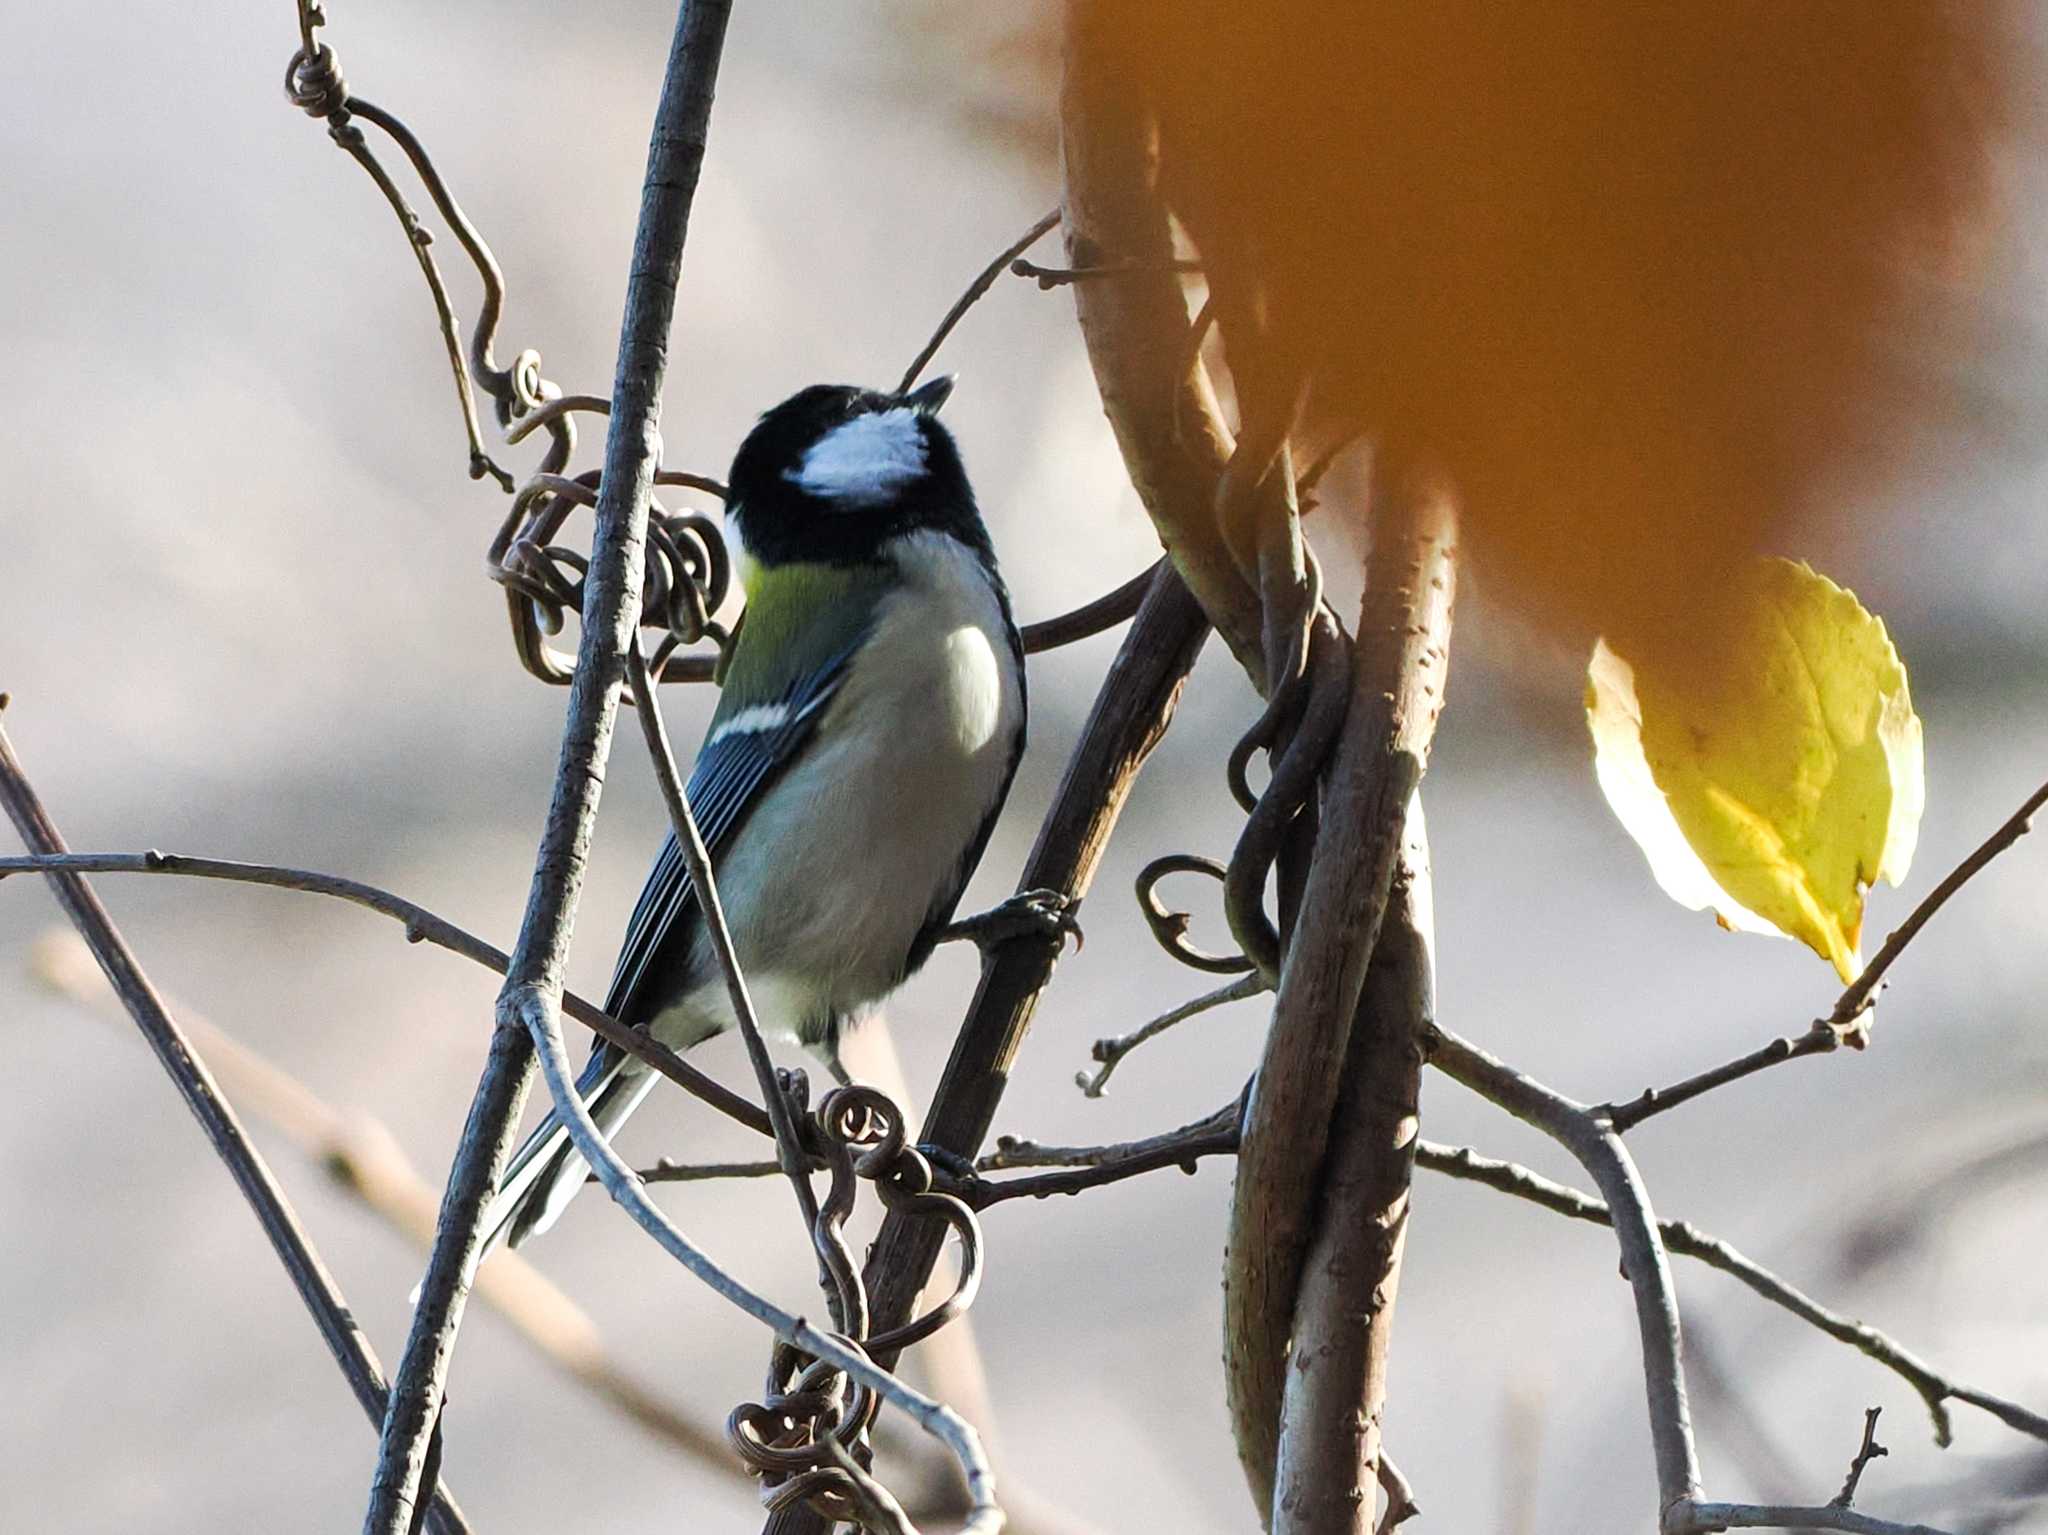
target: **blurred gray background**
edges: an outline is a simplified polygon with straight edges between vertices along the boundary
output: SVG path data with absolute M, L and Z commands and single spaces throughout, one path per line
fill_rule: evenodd
M 0 549 L 0 673 L 9 730 L 72 845 L 295 861 L 387 885 L 504 944 L 521 912 L 565 698 L 519 671 L 481 558 L 503 498 L 470 481 L 427 295 L 370 183 L 278 91 L 296 37 L 290 5 L 34 6 L 14 0 L 0 57 L 0 351 L 15 382 Z M 359 1519 L 374 1440 L 243 1205 L 135 1033 L 36 986 L 26 956 L 56 912 L 32 881 L 0 886 L 0 1038 L 12 1085 L 0 1133 L 0 1530 L 351 1530 Z M 814 379 L 892 380 L 970 275 L 1057 198 L 1034 8 L 748 0 L 734 20 L 688 254 L 663 426 L 671 464 L 719 473 L 755 412 Z M 1920 1181 L 1983 1150 L 2048 1135 L 2048 845 L 2024 844 L 1969 889 L 1900 966 L 1870 1049 L 1776 1070 L 1632 1137 L 1661 1214 L 1691 1218 L 1985 1389 L 2048 1406 L 2048 1227 L 2041 1169 L 1914 1211 Z M 1626 1095 L 1800 1027 L 1833 997 L 1828 968 L 1792 944 L 1729 936 L 1665 900 L 1596 792 L 1578 706 L 1580 656 L 1530 638 L 1488 608 L 1484 570 L 1472 582 L 1431 786 L 1443 1014 L 1454 1026 L 1581 1098 Z M 1226 1167 L 988 1214 L 991 1269 L 977 1312 L 1007 1467 L 1079 1527 L 1253 1528 L 1221 1406 L 1218 1342 Z M 1654 1498 L 1629 1302 L 1604 1234 L 1424 1174 L 1411 1226 L 1388 1435 L 1436 1531 L 1647 1529 Z M 532 344 L 566 389 L 607 389 L 646 136 L 672 15 L 667 7 L 336 1 L 329 33 L 355 90 L 401 113 L 428 142 L 512 279 L 501 357 Z M 438 1182 L 461 1124 L 488 1030 L 494 978 L 346 908 L 277 892 L 109 876 L 99 888 L 160 985 L 351 1112 L 376 1115 Z M 1873 897 L 1877 936 L 2048 773 L 2045 469 L 2019 451 L 1901 504 L 1849 509 L 1795 548 L 1888 618 L 1927 722 L 1929 807 L 1909 887 Z M 1212 653 L 1125 820 L 1005 1103 L 998 1129 L 1065 1142 L 1125 1139 L 1197 1117 L 1233 1095 L 1256 1057 L 1256 1009 L 1210 1015 L 1130 1060 L 1101 1102 L 1073 1088 L 1090 1043 L 1201 987 L 1155 951 L 1128 907 L 1132 872 L 1161 850 L 1225 850 L 1235 826 L 1219 763 L 1253 703 L 1232 665 Z M 2038 1447 L 1965 1407 L 1944 1453 L 1904 1384 L 1695 1265 L 1679 1268 L 1689 1323 L 1736 1394 L 1694 1386 L 1709 1484 L 1718 1496 L 1832 1496 L 1870 1403 L 1887 1409 L 1863 1504 L 1899 1516 L 1993 1507 L 1993 1484 L 2048 1486 Z M 1064 295 L 1008 279 L 967 319 L 941 361 L 963 375 L 951 408 L 1024 617 L 1048 616 L 1141 569 L 1157 548 L 1122 476 Z M 574 1388 L 478 1307 L 453 1374 L 446 1471 L 481 1530 L 753 1528 L 752 1489 L 679 1456 Z M 766 1344 L 594 1197 L 528 1253 L 587 1306 L 634 1369 L 713 1423 L 758 1388 Z M 397 1355 L 421 1255 L 270 1132 L 258 1133 L 387 1363 Z M 620 735 L 571 977 L 597 995 L 664 818 L 632 735 Z M 713 1251 L 790 1306 L 812 1305 L 811 1264 L 782 1189 L 760 1184 L 672 1188 L 663 1202 Z M 1034 660 L 1034 744 L 970 905 L 1007 890 L 1115 637 Z M 928 1096 L 975 969 L 945 951 L 890 1009 L 918 1097 Z M 1424 1131 L 1581 1180 L 1543 1142 L 1433 1080 Z M 666 1094 L 628 1136 L 639 1157 L 747 1154 L 746 1140 Z M 1997 326 L 2025 341 L 2042 324 L 2026 239 Z M 695 739 L 710 693 L 667 690 L 676 735 Z M 739 1051 L 720 1041 L 709 1066 L 742 1082 Z

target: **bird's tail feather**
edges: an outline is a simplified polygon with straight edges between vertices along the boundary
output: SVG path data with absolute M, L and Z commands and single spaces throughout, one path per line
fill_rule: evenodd
M 513 1158 L 495 1196 L 486 1208 L 480 1258 L 503 1240 L 516 1247 L 533 1234 L 549 1229 L 585 1183 L 589 1164 L 571 1146 L 566 1128 L 552 1110 Z M 592 1117 L 607 1137 L 616 1131 L 641 1103 L 656 1077 L 646 1065 L 620 1053 L 607 1051 L 595 1056 L 577 1087 Z

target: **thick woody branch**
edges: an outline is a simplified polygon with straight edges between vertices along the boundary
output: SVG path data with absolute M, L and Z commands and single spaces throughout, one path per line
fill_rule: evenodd
M 1019 881 L 1019 889 L 1053 889 L 1076 903 L 1084 897 L 1143 762 L 1162 738 L 1208 628 L 1177 574 L 1163 567 L 1115 661 L 1082 733 Z M 924 1125 L 924 1140 L 963 1157 L 974 1157 L 985 1138 L 1063 941 L 1057 934 L 1050 939 L 1021 938 L 994 948 Z M 935 1222 L 907 1222 L 892 1215 L 884 1226 L 868 1266 L 877 1330 L 896 1325 L 907 1315 L 936 1258 L 942 1231 Z
M 1382 1479 L 1382 1418 L 1386 1396 L 1395 1299 L 1406 1232 L 1418 1121 L 1423 1031 L 1434 1021 L 1433 924 L 1426 836 L 1419 799 L 1411 806 L 1388 906 L 1351 1030 L 1321 1189 L 1316 1231 L 1304 1265 L 1293 1318 L 1292 1367 L 1286 1372 L 1276 1469 L 1272 1529 L 1309 1535 L 1364 1535 L 1373 1529 L 1372 1488 Z M 1401 1518 L 1390 1494 L 1387 1529 Z
M 1265 1516 L 1273 1511 L 1273 1472 L 1294 1311 L 1347 1044 L 1368 962 L 1378 938 L 1411 799 L 1420 781 L 1442 699 L 1452 594 L 1451 507 L 1436 483 L 1417 477 L 1394 482 L 1368 563 L 1366 595 L 1353 659 L 1350 708 L 1325 786 L 1322 817 L 1241 1146 L 1230 1222 L 1225 1284 L 1225 1364 L 1233 1429 L 1256 1504 Z
M 1055 890 L 1075 902 L 1084 897 L 1141 767 L 1167 728 L 1209 627 L 1176 571 L 1161 568 L 1109 671 L 1023 870 L 1018 888 Z M 1014 938 L 987 951 L 980 985 L 938 1086 L 921 1139 L 963 1158 L 975 1157 L 988 1131 L 1064 939 Z M 945 1231 L 939 1223 L 889 1214 L 865 1264 L 874 1328 L 879 1332 L 907 1321 L 939 1255 Z M 769 1521 L 774 1535 L 818 1535 L 825 1523 L 808 1509 L 794 1509 Z
M 1060 99 L 1064 229 L 1071 266 L 1088 269 L 1110 263 L 1128 268 L 1116 280 L 1073 284 L 1076 312 L 1107 415 L 1136 489 L 1169 554 L 1200 606 L 1258 685 L 1264 682 L 1260 597 L 1240 572 L 1214 520 L 1215 489 L 1235 447 L 1196 347 L 1190 346 L 1190 316 L 1174 257 L 1168 214 L 1158 193 L 1155 133 L 1148 115 L 1098 44 L 1099 32 L 1119 7 L 1101 0 L 1068 0 L 1064 75 Z
M 653 476 L 660 460 L 660 396 L 686 234 L 703 156 L 730 0 L 686 0 L 680 9 L 652 137 L 628 284 L 579 643 L 553 797 L 539 848 L 528 906 L 497 1008 L 492 1043 L 444 1195 L 437 1234 L 391 1397 L 364 1524 L 365 1535 L 402 1535 L 408 1530 L 482 1236 L 481 1213 L 504 1168 L 531 1078 L 533 1052 L 521 1001 L 539 997 L 550 1020 L 559 995 L 644 577 L 644 547 Z
M 250 1206 L 366 1414 L 376 1423 L 385 1415 L 389 1395 L 380 1362 L 265 1159 L 256 1150 L 203 1060 L 194 1050 L 90 886 L 77 872 L 52 870 L 47 877 L 53 893 L 90 949 L 117 997 L 156 1054 Z M 63 855 L 66 846 L 26 776 L 4 729 L 0 729 L 0 799 L 26 845 L 38 855 Z M 428 1525 L 442 1535 L 458 1535 L 469 1528 L 444 1485 L 438 1485 L 427 1513 Z

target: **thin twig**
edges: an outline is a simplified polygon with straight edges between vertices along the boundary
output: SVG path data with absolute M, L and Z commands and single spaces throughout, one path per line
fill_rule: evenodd
M 1620 1136 L 1589 1110 L 1438 1027 L 1431 1031 L 1430 1064 L 1556 1140 L 1586 1168 L 1604 1194 L 1635 1302 L 1659 1492 L 1660 1521 L 1701 1497 L 1700 1471 L 1685 1394 L 1676 1293 L 1666 1254 L 1643 1184 Z
M 1203 267 L 1198 261 L 1178 259 L 1156 264 L 1133 262 L 1111 262 L 1082 267 L 1049 268 L 1021 258 L 1010 261 L 1008 269 L 1012 275 L 1033 279 L 1042 291 L 1086 281 L 1165 272 L 1183 275 L 1202 273 Z
M 480 1249 L 482 1208 L 500 1179 L 531 1078 L 533 1046 L 521 1002 L 539 995 L 552 1025 L 626 666 L 640 604 L 651 480 L 660 458 L 660 398 L 685 239 L 706 142 L 711 103 L 732 0 L 686 0 L 679 12 L 654 127 L 628 283 L 579 646 L 555 784 L 522 927 L 497 1009 L 492 1043 L 450 1175 L 434 1245 L 391 1396 L 364 1525 L 365 1535 L 405 1535 L 430 1439 L 435 1429 L 473 1265 Z
M 967 311 L 987 293 L 1006 270 L 1009 264 L 1060 222 L 1061 210 L 1056 207 L 1035 222 L 1027 232 L 1016 240 L 978 274 L 944 317 L 928 341 L 908 366 L 898 386 L 898 393 L 906 392 L 914 386 L 922 372 Z
M 1022 626 L 1020 633 L 1026 654 L 1037 654 L 1064 646 L 1105 631 L 1131 618 L 1138 610 L 1146 594 L 1167 562 L 1162 559 L 1105 594 L 1063 614 Z
M 1112 1073 L 1130 1052 L 1178 1024 L 1215 1008 L 1262 994 L 1269 989 L 1263 977 L 1254 972 L 1240 976 L 1221 987 L 1175 1007 L 1126 1034 L 1096 1040 L 1091 1049 L 1091 1056 L 1101 1067 L 1093 1074 L 1083 1071 L 1075 1073 L 1075 1083 L 1088 1098 L 1102 1098 Z
M 1704 1502 L 1689 1500 L 1668 1511 L 1661 1526 L 1662 1535 L 1698 1535 L 1735 1528 L 1825 1529 L 1855 1535 L 1951 1535 L 1947 1531 L 1920 1524 L 1890 1521 L 1853 1510 L 1825 1506 L 1815 1507 Z
M 766 1103 L 781 1166 L 791 1184 L 809 1236 L 816 1242 L 819 1210 L 802 1141 L 764 1039 L 711 867 L 709 853 L 690 807 L 663 721 L 643 650 L 635 640 L 627 652 L 632 695 L 658 783 L 727 992 L 747 1054 Z M 829 1265 L 831 1260 L 821 1245 L 818 1257 Z M 841 1298 L 832 1296 L 836 1313 Z
M 1815 1020 L 1806 1033 L 1778 1038 L 1754 1051 L 1665 1088 L 1651 1088 L 1626 1103 L 1605 1105 L 1602 1109 L 1617 1131 L 1624 1131 L 1717 1088 L 1783 1062 L 1835 1051 L 1843 1046 L 1861 1049 L 1867 1041 L 1868 1017 L 1887 972 L 1929 921 L 1959 890 L 2031 829 L 2034 818 L 2048 801 L 2048 783 L 2027 797 L 2018 810 L 1961 862 L 1916 907 L 1903 924 L 1891 933 L 1869 965 L 1841 994 L 1828 1016 Z
M 1008 1137 L 999 1138 L 996 1152 L 977 1162 L 977 1172 L 1024 1167 L 1058 1167 L 1065 1170 L 1032 1177 L 987 1181 L 979 1177 L 953 1190 L 976 1210 L 1017 1198 L 1076 1193 L 1173 1166 L 1191 1174 L 1200 1158 L 1236 1153 L 1243 1103 L 1240 1099 L 1193 1123 L 1159 1135 L 1116 1145 L 1089 1147 L 1052 1147 Z
M 230 1099 L 285 1139 L 350 1198 L 425 1251 L 432 1239 L 437 1198 L 390 1131 L 375 1118 L 344 1113 L 319 1097 L 305 1083 L 187 1006 L 178 1004 L 176 1015 Z M 549 1363 L 663 1442 L 706 1466 L 735 1477 L 743 1474 L 718 1428 L 697 1422 L 688 1412 L 639 1380 L 607 1349 L 595 1323 L 574 1301 L 517 1252 L 501 1247 L 485 1259 L 477 1274 L 476 1293 Z M 82 1006 L 119 1012 L 119 1002 L 93 967 L 90 953 L 74 934 L 61 930 L 38 940 L 30 949 L 33 973 L 60 995 Z
M 1160 561 L 1105 594 L 1066 612 L 1021 626 L 1020 634 L 1026 654 L 1037 654 L 1060 648 L 1111 629 L 1133 617 L 1165 561 Z M 710 682 L 715 678 L 719 657 L 715 654 L 687 655 L 679 654 L 669 657 L 660 673 L 662 684 Z
M 2048 784 L 2041 785 L 2014 814 L 1943 879 L 1888 938 L 1858 978 L 1842 994 L 1828 1020 L 1838 1026 L 1847 1026 L 1874 1005 L 1876 993 L 1891 966 L 1927 923 L 1958 890 L 2032 828 L 2033 818 L 2048 801 Z
M 1871 1460 L 1889 1455 L 1888 1449 L 1876 1441 L 1875 1430 L 1882 1409 L 1879 1405 L 1866 1409 L 1861 1443 L 1851 1463 L 1841 1490 L 1830 1502 L 1831 1507 L 1846 1509 L 1851 1507 L 1863 1474 Z
M 640 1180 L 611 1147 L 578 1096 L 553 1005 L 546 993 L 531 987 L 515 998 L 514 1006 L 527 1023 L 554 1106 L 579 1153 L 595 1169 L 614 1200 L 666 1250 L 716 1293 L 766 1325 L 784 1342 L 833 1367 L 899 1409 L 947 1446 L 957 1460 L 972 1499 L 972 1510 L 962 1529 L 969 1535 L 997 1535 L 1004 1518 L 994 1499 L 994 1480 L 974 1428 L 943 1405 L 915 1391 L 853 1347 L 774 1305 L 739 1283 L 691 1243 L 647 1197 Z
M 1946 1447 L 1953 1437 L 1946 1402 L 1959 1401 L 1981 1408 L 2020 1433 L 2048 1441 L 2048 1418 L 2013 1402 L 1958 1383 L 1877 1329 L 1835 1312 L 1751 1260 L 1724 1241 L 1682 1220 L 1657 1224 L 1668 1252 L 1697 1260 L 1736 1279 L 1764 1299 L 1862 1353 L 1911 1385 L 1928 1407 L 1937 1443 Z M 1469 1149 L 1422 1141 L 1418 1147 L 1418 1165 L 1441 1174 L 1483 1184 L 1572 1218 L 1612 1226 L 1609 1206 L 1593 1196 L 1514 1164 L 1478 1155 Z
M 510 963 L 504 952 L 423 907 L 380 888 L 343 877 L 305 869 L 150 851 L 139 853 L 71 853 L 0 858 L 0 880 L 20 872 L 126 873 L 171 875 L 267 886 L 340 899 L 403 923 L 408 942 L 433 944 L 503 975 Z M 569 1015 L 730 1118 L 764 1135 L 772 1133 L 766 1113 L 644 1033 L 615 1019 L 576 993 L 563 993 L 563 1008 Z
M 1378 1460 L 1377 1477 L 1386 1501 L 1375 1535 L 1392 1535 L 1399 1525 L 1421 1514 L 1422 1510 L 1416 1499 L 1412 1485 L 1391 1458 L 1382 1451 Z
M 247 1201 L 364 1410 L 374 1423 L 384 1417 L 389 1395 L 380 1362 L 268 1164 L 251 1143 L 236 1114 L 176 1022 L 91 887 L 77 872 L 52 870 L 46 877 L 54 895 L 89 947 L 113 989 L 177 1087 Z M 62 855 L 65 845 L 29 780 L 4 729 L 0 727 L 0 799 L 26 845 L 40 854 Z M 458 1535 L 469 1528 L 445 1486 L 438 1484 L 427 1514 L 431 1526 L 442 1535 Z

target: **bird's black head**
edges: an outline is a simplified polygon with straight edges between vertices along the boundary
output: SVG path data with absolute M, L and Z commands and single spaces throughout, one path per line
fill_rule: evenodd
M 991 561 L 990 545 L 954 440 L 937 416 L 954 383 L 946 376 L 903 394 L 886 394 L 845 385 L 815 385 L 799 392 L 763 415 L 739 448 L 729 476 L 728 513 L 750 558 L 764 565 L 804 561 L 845 564 L 875 560 L 889 538 L 929 529 L 954 536 Z

